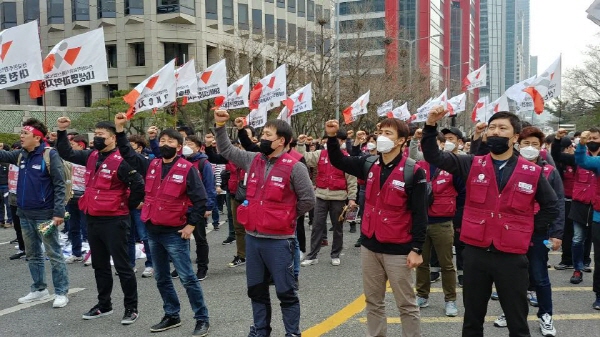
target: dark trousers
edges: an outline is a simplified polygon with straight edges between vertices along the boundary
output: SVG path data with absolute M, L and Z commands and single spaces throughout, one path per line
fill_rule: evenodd
M 550 280 L 547 267 L 549 250 L 542 241 L 549 239 L 547 235 L 542 235 L 534 234 L 531 240 L 531 244 L 528 250 L 527 255 L 529 262 L 529 273 L 530 285 L 529 289 L 535 290 L 538 302 L 538 311 L 537 316 L 540 317 L 547 313 L 553 316 L 552 293 Z
M 21 229 L 20 218 L 17 214 L 17 206 L 10 206 L 10 210 L 12 217 L 13 224 L 15 232 L 16 232 L 19 249 L 19 250 L 24 251 L 25 251 L 25 246 L 23 237 Z
M 127 249 L 127 244 L 130 227 L 130 215 L 110 217 L 98 217 L 87 215 L 88 233 L 88 241 L 93 255 L 92 264 L 95 274 L 96 283 L 98 291 L 98 301 L 99 306 L 105 309 L 112 308 L 111 296 L 113 285 L 113 280 L 110 259 L 112 255 L 115 268 L 118 273 L 122 290 L 124 294 L 124 307 L 127 309 L 137 309 L 138 301 L 137 284 L 135 276 L 129 262 L 129 257 Z
M 464 242 L 460 241 L 460 227 L 458 228 L 454 228 L 454 244 L 456 255 L 456 262 L 457 274 L 459 275 L 463 275 L 463 253 L 465 246 Z
M 228 230 L 229 228 L 228 238 L 233 239 L 235 239 L 235 230 L 234 226 L 232 213 L 231 204 L 232 195 L 228 192 L 226 194 L 226 203 L 228 222 Z
M 197 257 L 198 271 L 202 270 L 207 272 L 209 261 L 209 248 L 206 236 L 206 224 L 204 223 L 196 226 L 193 232 L 196 244 L 196 253 Z
M 565 219 L 564 230 L 562 242 L 562 248 L 561 263 L 565 265 L 573 265 L 572 252 L 572 243 L 574 232 L 573 224 L 573 220 L 566 216 Z M 565 215 L 569 215 L 572 201 L 565 200 Z
M 69 229 L 68 236 L 71 242 L 72 246 L 72 255 L 79 257 L 83 256 L 82 255 L 82 244 L 84 228 L 87 228 L 86 220 L 85 215 L 79 208 L 76 200 L 67 204 L 66 209 L 70 214 L 70 219 L 66 221 L 69 225 Z M 86 238 L 87 236 L 87 229 L 86 231 Z
M 529 337 L 530 333 L 527 321 L 528 309 L 527 291 L 529 283 L 528 260 L 526 254 L 512 254 L 497 252 L 493 252 L 467 245 L 463 251 L 464 273 L 463 299 L 465 311 L 462 335 L 464 337 L 478 337 L 483 336 L 483 327 L 493 284 L 495 284 L 498 293 L 501 306 L 506 317 L 510 337 Z
M 321 243 L 323 236 L 326 236 L 327 230 L 327 217 L 328 213 L 334 230 L 333 237 L 332 250 L 330 254 L 331 258 L 339 258 L 341 252 L 343 247 L 343 232 L 342 224 L 339 219 L 346 201 L 344 200 L 324 200 L 317 197 L 315 208 L 315 216 L 311 234 L 311 250 L 306 259 L 316 259 L 321 247 Z
M 306 243 L 305 224 L 304 226 L 305 217 L 303 213 L 302 215 L 297 218 L 296 236 L 298 241 L 300 250 L 304 253 L 306 252 Z
M 600 295 L 600 223 L 596 222 L 592 222 L 592 239 L 594 246 L 595 255 L 594 256 L 594 262 L 595 266 L 593 276 L 593 290 L 597 296 Z

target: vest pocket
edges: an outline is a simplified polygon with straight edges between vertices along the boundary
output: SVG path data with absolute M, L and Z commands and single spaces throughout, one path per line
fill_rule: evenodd
M 247 228 L 249 216 L 249 206 L 239 205 L 237 208 L 237 219 L 236 217 L 237 222 L 244 226 L 246 228 Z
M 502 247 L 506 247 L 512 250 L 518 250 L 523 254 L 527 251 L 530 243 L 533 231 L 533 225 L 527 225 L 520 223 L 507 223 L 502 226 L 502 233 L 500 238 Z
M 531 208 L 531 203 L 534 197 L 534 191 L 532 190 L 528 192 L 522 191 L 515 187 L 515 189 L 512 193 L 511 202 L 511 207 L 522 212 L 528 212 Z
M 408 213 L 401 215 L 387 214 L 383 210 L 380 219 L 380 225 L 375 232 L 378 240 L 383 243 L 399 243 L 401 244 L 410 242 L 412 240 L 412 236 L 410 233 L 409 222 L 410 216 Z
M 468 196 L 469 200 L 473 202 L 482 204 L 485 203 L 488 192 L 489 187 L 489 183 L 477 183 L 476 181 L 472 181 L 471 183 L 471 187 L 468 191 Z
M 485 234 L 485 227 L 486 222 L 482 219 L 463 218 L 461 229 L 461 238 L 465 238 L 477 241 L 483 241 Z
M 264 203 L 264 207 L 261 208 L 263 212 L 261 221 L 259 219 L 256 231 L 269 234 L 278 234 L 283 235 L 292 234 L 296 219 L 295 213 L 292 208 L 284 205 L 271 203 Z

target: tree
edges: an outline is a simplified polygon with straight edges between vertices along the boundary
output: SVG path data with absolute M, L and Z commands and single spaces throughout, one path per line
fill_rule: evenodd
M 585 53 L 587 57 L 582 66 L 571 69 L 567 72 L 565 87 L 563 91 L 563 96 L 568 103 L 564 108 L 563 115 L 564 118 L 584 128 L 600 125 L 600 45 L 595 46 L 588 46 L 588 50 Z

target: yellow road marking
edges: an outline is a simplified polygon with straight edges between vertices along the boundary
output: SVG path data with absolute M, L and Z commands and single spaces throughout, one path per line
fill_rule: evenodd
M 600 320 L 600 314 L 556 314 L 552 316 L 553 320 Z M 425 317 L 421 316 L 421 323 L 462 323 L 464 317 Z M 400 324 L 400 317 L 390 317 L 386 319 L 388 324 Z M 494 322 L 498 316 L 486 316 L 485 319 L 486 322 Z M 534 315 L 527 316 L 527 321 L 538 321 L 538 317 Z M 366 317 L 356 319 L 361 323 L 366 323 Z
M 552 291 L 555 292 L 569 292 L 573 291 L 574 292 L 593 291 L 593 287 L 552 287 Z M 430 293 L 443 293 L 443 289 L 441 288 L 431 288 Z M 464 289 L 460 288 L 457 288 L 456 291 L 458 293 L 462 293 Z M 387 293 L 392 293 L 392 289 L 388 287 L 386 290 Z
M 366 308 L 365 297 L 363 293 L 362 295 L 342 309 L 328 318 L 322 322 L 314 326 L 303 332 L 302 331 L 302 336 L 307 337 L 315 337 L 320 336 L 334 329 L 347 321 L 357 314 L 362 312 Z

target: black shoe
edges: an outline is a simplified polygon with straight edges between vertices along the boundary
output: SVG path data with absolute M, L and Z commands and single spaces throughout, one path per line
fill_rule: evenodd
M 16 237 L 15 239 L 10 241 L 9 244 L 14 244 L 18 242 L 18 240 Z
M 159 332 L 174 328 L 181 326 L 181 321 L 179 317 L 175 317 L 167 316 L 165 315 L 159 323 L 151 327 L 150 330 L 152 332 Z
M 431 271 L 430 276 L 431 283 L 434 283 L 440 280 L 441 279 L 441 275 L 440 272 L 432 272 Z
M 179 278 L 178 272 L 175 270 L 174 269 L 172 273 L 171 271 L 171 277 L 174 279 Z
M 573 265 L 571 264 L 566 264 L 562 262 L 554 266 L 554 269 L 557 270 L 573 269 Z
M 27 255 L 26 254 L 25 252 L 19 252 L 14 254 L 9 257 L 10 260 L 16 260 L 21 258 Z
M 202 281 L 206 279 L 207 275 L 207 270 L 199 270 L 197 273 L 197 277 L 199 281 Z
M 350 223 L 350 228 L 349 232 L 352 233 L 356 233 L 356 224 L 357 223 L 354 222 Z
M 592 271 L 591 266 L 590 268 L 590 263 L 586 263 L 588 264 L 584 264 L 584 266 L 583 271 L 587 273 L 591 273 Z
M 121 324 L 125 325 L 129 325 L 132 324 L 136 321 L 139 316 L 138 311 L 137 309 L 127 309 L 126 308 L 125 313 L 121 321 Z
M 229 263 L 228 266 L 233 268 L 234 267 L 241 266 L 239 265 L 244 265 L 246 262 L 245 258 L 240 258 L 239 256 L 235 256 L 232 262 Z
M 232 243 L 236 241 L 235 238 L 228 237 L 227 239 L 222 242 L 222 245 L 227 245 Z
M 362 243 L 362 237 L 359 237 L 359 238 L 356 242 L 354 246 L 355 247 L 361 247 Z
M 98 305 L 96 305 L 81 317 L 86 320 L 88 320 L 95 319 L 104 316 L 109 315 L 113 313 L 113 309 L 112 308 L 104 309 L 102 308 Z
M 582 277 L 582 273 L 583 272 L 575 270 L 577 271 L 574 271 L 573 275 L 570 279 L 570 283 L 574 284 L 578 284 L 582 282 L 583 281 Z
M 219 231 L 219 227 L 220 229 L 219 225 L 213 225 L 213 230 L 215 231 Z
M 461 289 L 463 286 L 463 275 L 458 275 L 458 285 Z
M 329 229 L 329 231 L 334 231 L 334 227 L 332 225 Z
M 197 320 L 195 328 L 192 335 L 193 336 L 197 336 L 202 337 L 207 336 L 210 328 L 209 322 Z

